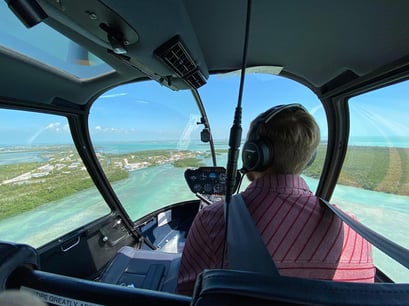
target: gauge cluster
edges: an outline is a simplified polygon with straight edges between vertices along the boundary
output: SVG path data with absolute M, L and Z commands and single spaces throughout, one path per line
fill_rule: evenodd
M 197 169 L 187 169 L 185 172 L 185 178 L 189 187 L 193 193 L 197 193 L 209 195 L 224 195 L 226 190 L 225 186 L 226 184 L 226 169 L 223 167 L 201 167 Z M 238 172 L 238 178 L 240 175 Z M 238 182 L 238 180 L 235 181 Z

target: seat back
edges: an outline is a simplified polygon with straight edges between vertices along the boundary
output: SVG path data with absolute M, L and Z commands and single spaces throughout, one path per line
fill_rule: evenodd
M 168 253 L 150 250 L 142 250 L 136 249 L 126 246 L 119 250 L 117 254 L 108 266 L 98 281 L 106 283 L 122 285 L 123 286 L 148 289 L 167 292 L 175 292 L 181 257 L 180 253 Z
M 269 276 L 251 272 L 228 270 L 205 270 L 198 278 L 196 284 L 192 302 L 192 306 L 203 306 L 218 305 L 222 306 L 243 305 L 321 305 L 344 306 L 371 305 L 375 306 L 388 305 L 408 305 L 409 297 L 409 284 L 379 283 L 372 284 L 366 283 L 354 283 L 326 281 L 279 276 Z
M 21 266 L 28 265 L 34 268 L 39 268 L 39 258 L 36 249 L 28 245 L 9 242 L 0 242 L 0 291 L 5 289 L 8 278 L 12 272 Z

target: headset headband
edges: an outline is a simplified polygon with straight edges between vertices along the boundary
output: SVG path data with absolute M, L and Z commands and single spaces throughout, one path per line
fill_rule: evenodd
M 294 111 L 301 109 L 306 112 L 308 111 L 302 106 L 303 105 L 297 103 L 293 103 L 293 104 L 280 105 L 272 107 L 260 115 L 259 114 L 260 119 L 264 118 L 263 121 L 263 123 L 267 123 L 275 116 L 282 111 L 286 109 L 291 109 Z
M 250 129 L 247 140 L 244 145 L 242 151 L 243 171 L 261 171 L 267 168 L 271 163 L 273 159 L 273 153 L 267 140 L 266 139 L 262 139 L 258 133 L 258 130 L 261 124 L 265 124 L 269 122 L 275 116 L 284 110 L 290 110 L 294 111 L 301 110 L 307 112 L 307 111 L 302 105 L 297 103 L 274 106 L 258 116 L 253 122 L 253 125 Z
M 306 112 L 308 111 L 302 106 L 303 105 L 296 103 L 291 104 L 279 105 L 278 105 L 271 108 L 267 110 L 261 114 L 257 116 L 251 129 L 249 135 L 248 140 L 253 140 L 259 138 L 254 136 L 256 135 L 256 134 L 260 125 L 268 123 L 270 120 L 282 111 L 288 109 L 295 111 L 300 109 Z

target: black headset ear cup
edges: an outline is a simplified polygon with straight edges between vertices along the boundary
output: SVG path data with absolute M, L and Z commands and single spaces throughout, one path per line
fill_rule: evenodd
M 261 140 L 255 141 L 248 141 L 244 144 L 242 152 L 243 170 L 244 168 L 247 172 L 252 171 L 263 171 L 271 164 L 273 156 L 271 149 L 265 141 Z
M 273 154 L 272 149 L 268 144 L 268 142 L 259 137 L 257 133 L 260 125 L 268 123 L 272 118 L 285 109 L 300 110 L 307 112 L 303 106 L 299 104 L 289 104 L 287 105 L 281 105 L 275 106 L 261 114 L 254 120 L 253 126 L 250 130 L 248 139 L 245 143 L 242 150 L 242 155 L 243 169 L 245 172 L 254 171 L 261 171 L 265 170 L 269 166 L 270 166 L 273 160 Z

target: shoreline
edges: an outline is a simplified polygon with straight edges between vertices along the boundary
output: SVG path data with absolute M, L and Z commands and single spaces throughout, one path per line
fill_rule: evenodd
M 81 190 L 94 186 L 78 154 L 73 146 L 55 145 L 57 146 L 33 147 L 31 152 L 27 147 L 24 151 L 30 157 L 34 153 L 47 160 L 27 163 L 0 164 L 0 191 L 2 195 L 0 202 L 0 220 L 20 212 L 29 210 L 49 202 L 63 198 Z M 343 170 L 338 181 L 340 185 L 356 187 L 361 189 L 405 196 L 409 196 L 409 171 L 404 170 L 409 168 L 409 149 L 401 148 L 351 146 L 348 151 Z M 169 149 L 151 149 L 118 154 L 97 152 L 97 156 L 104 171 L 111 183 L 127 179 L 130 172 L 163 164 L 171 164 L 175 167 L 200 167 L 209 156 L 209 152 Z M 316 179 L 319 179 L 326 152 L 326 144 L 320 144 L 316 159 L 312 165 L 304 171 L 303 175 Z M 225 150 L 218 149 L 218 154 L 224 154 Z M 22 148 L 18 147 L 17 155 L 21 153 Z M 7 154 L 12 154 L 9 147 Z

